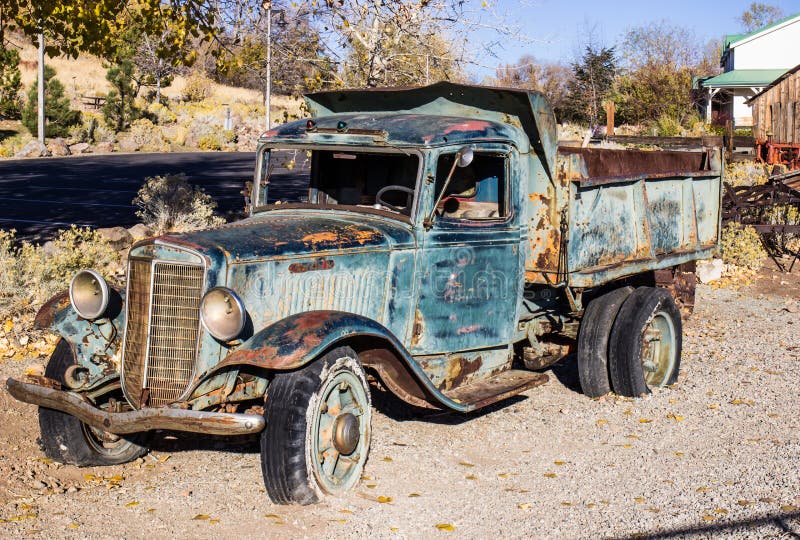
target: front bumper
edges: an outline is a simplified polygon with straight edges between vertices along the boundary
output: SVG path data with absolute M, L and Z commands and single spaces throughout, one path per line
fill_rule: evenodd
M 54 389 L 9 378 L 6 383 L 6 388 L 13 397 L 20 401 L 64 412 L 95 428 L 121 435 L 159 429 L 219 435 L 239 435 L 257 433 L 264 429 L 265 421 L 262 415 L 223 413 L 164 408 L 147 408 L 134 411 L 114 413 L 100 410 L 75 393 Z

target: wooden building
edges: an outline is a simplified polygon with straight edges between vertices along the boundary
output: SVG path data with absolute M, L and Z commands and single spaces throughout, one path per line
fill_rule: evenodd
M 792 145 L 800 145 L 800 64 L 781 76 L 766 87 L 746 102 L 752 107 L 753 127 L 753 135 L 758 140 L 770 140 L 775 143 L 780 143 Z

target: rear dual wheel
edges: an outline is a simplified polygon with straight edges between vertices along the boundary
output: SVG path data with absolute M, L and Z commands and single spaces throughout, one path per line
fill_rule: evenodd
M 579 335 L 578 354 L 579 375 L 584 393 L 591 397 L 598 397 L 612 391 L 623 396 L 636 397 L 649 393 L 651 388 L 672 385 L 676 380 L 679 372 L 682 343 L 682 329 L 680 313 L 670 293 L 664 289 L 641 287 L 634 290 L 628 287 L 615 290 L 593 300 L 586 308 Z

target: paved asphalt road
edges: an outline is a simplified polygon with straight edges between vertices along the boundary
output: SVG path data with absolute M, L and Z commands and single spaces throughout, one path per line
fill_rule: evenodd
M 218 202 L 218 212 L 229 217 L 242 210 L 244 201 L 240 192 L 245 181 L 252 179 L 255 157 L 254 153 L 214 153 L 120 154 L 0 161 L 0 229 L 17 229 L 19 237 L 40 240 L 48 238 L 56 230 L 74 224 L 96 227 L 105 227 L 118 225 L 129 226 L 136 223 L 135 208 L 131 203 L 146 176 L 185 172 L 190 183 L 201 186 Z

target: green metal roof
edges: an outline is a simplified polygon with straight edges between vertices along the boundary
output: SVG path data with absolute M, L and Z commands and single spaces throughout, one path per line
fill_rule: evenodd
M 737 44 L 739 42 L 752 37 L 765 31 L 778 26 L 793 19 L 800 17 L 800 13 L 796 13 L 785 18 L 746 34 L 736 34 L 726 35 L 724 38 L 724 48 L 726 49 Z
M 723 74 L 708 79 L 702 82 L 703 87 L 708 88 L 741 87 L 762 86 L 770 84 L 786 72 L 788 69 L 740 69 L 723 73 Z

